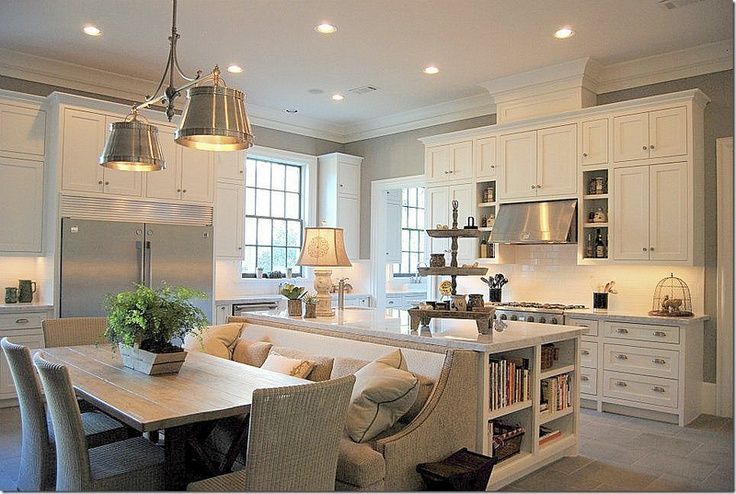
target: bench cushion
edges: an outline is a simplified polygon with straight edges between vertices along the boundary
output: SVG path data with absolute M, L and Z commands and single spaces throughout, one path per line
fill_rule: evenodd
M 386 469 L 385 461 L 382 455 L 373 449 L 367 444 L 354 442 L 349 438 L 346 437 L 340 440 L 339 449 L 338 462 L 336 479 L 340 482 L 354 486 L 359 488 L 368 486 L 377 482 L 383 481 Z

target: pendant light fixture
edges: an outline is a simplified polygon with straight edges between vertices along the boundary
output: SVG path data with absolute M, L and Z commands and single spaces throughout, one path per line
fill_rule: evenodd
M 184 75 L 177 59 L 176 46 L 179 36 L 176 25 L 177 11 L 177 0 L 173 0 L 173 11 L 169 53 L 166 67 L 154 95 L 133 107 L 129 116 L 122 122 L 113 123 L 98 164 L 104 167 L 127 171 L 153 171 L 165 169 L 165 164 L 158 141 L 157 127 L 139 120 L 139 110 L 155 104 L 164 104 L 169 122 L 175 114 L 174 99 L 187 89 L 189 102 L 185 109 L 180 128 L 176 132 L 176 142 L 187 147 L 215 151 L 229 151 L 245 149 L 253 145 L 253 135 L 245 109 L 243 92 L 226 87 L 220 76 L 220 70 L 216 64 L 211 73 L 203 77 L 200 70 L 192 79 Z M 174 86 L 175 72 L 187 82 L 178 88 Z M 198 85 L 213 80 L 213 85 Z M 168 86 L 163 87 L 168 77 Z

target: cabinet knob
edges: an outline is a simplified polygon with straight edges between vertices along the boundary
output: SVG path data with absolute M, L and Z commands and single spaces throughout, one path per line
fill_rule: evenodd
M 449 171 L 447 172 L 451 174 L 455 172 L 453 170 L 449 170 L 451 171 Z
M 535 185 L 531 185 L 531 189 L 535 189 L 537 187 Z
M 587 153 L 583 153 L 583 157 L 587 157 L 589 155 Z
M 241 248 L 239 245 L 238 250 L 242 250 L 242 246 Z
M 646 253 L 647 249 L 645 246 L 642 250 L 643 250 L 644 253 L 645 251 Z
M 619 354 L 615 357 L 620 360 L 626 360 L 628 359 L 627 355 L 623 354 Z
M 536 185 L 536 186 L 538 189 L 543 187 L 539 184 Z
M 649 148 L 649 149 L 654 150 L 655 148 L 655 146 L 654 145 L 650 145 Z
M 622 387 L 627 387 L 627 383 L 622 381 L 618 381 L 616 384 L 617 386 Z
M 581 376 L 581 381 L 586 382 L 584 381 L 589 381 L 589 377 L 587 376 Z
M 654 386 L 652 389 L 652 391 L 660 393 L 664 393 L 665 391 L 665 389 L 663 387 L 659 386 Z
M 581 351 L 582 355 L 586 355 L 584 356 L 590 355 L 590 352 L 587 350 L 583 350 Z
M 177 189 L 177 192 L 181 192 L 181 189 Z
M 650 247 L 649 249 L 650 251 L 654 251 L 655 250 L 654 247 Z
M 25 318 L 20 318 L 15 320 L 16 324 L 25 324 L 29 323 L 29 319 Z
M 450 172 L 448 171 L 444 171 L 444 174 L 448 174 Z
M 188 191 L 185 189 L 183 189 L 182 192 L 185 193 Z
M 105 183 L 105 185 L 109 185 L 109 181 L 105 181 L 104 185 Z
M 491 166 L 490 164 L 490 168 L 492 168 L 492 169 L 496 167 L 496 166 L 492 164 Z
M 344 185 L 343 184 L 339 184 L 339 187 L 344 187 Z
M 620 334 L 628 334 L 628 330 L 625 328 L 618 328 L 617 331 Z
M 647 150 L 648 148 L 648 146 L 644 145 L 643 148 L 643 150 Z
M 659 365 L 663 365 L 666 363 L 664 359 L 658 358 L 656 358 L 652 360 L 653 363 Z
M 97 182 L 99 183 L 97 184 L 102 185 L 103 183 L 103 181 L 101 180 Z
M 244 173 L 242 169 L 240 171 L 239 169 L 239 174 L 243 174 Z
M 655 331 L 653 334 L 654 336 L 659 337 L 665 337 L 666 335 L 666 333 L 662 331 Z

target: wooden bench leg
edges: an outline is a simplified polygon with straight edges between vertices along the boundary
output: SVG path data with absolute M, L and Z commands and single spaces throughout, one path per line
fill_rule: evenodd
M 234 463 L 238 455 L 241 451 L 245 451 L 247 444 L 247 440 L 249 425 L 249 413 L 245 419 L 241 428 L 238 432 L 225 457 L 220 467 L 221 474 L 227 473 L 231 472 Z

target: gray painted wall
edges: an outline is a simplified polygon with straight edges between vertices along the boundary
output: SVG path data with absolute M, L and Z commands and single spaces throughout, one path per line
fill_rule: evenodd
M 345 144 L 343 152 L 363 157 L 361 172 L 361 240 L 360 257 L 367 260 L 370 256 L 371 194 L 371 184 L 373 180 L 415 175 L 420 175 L 424 173 L 424 146 L 418 139 L 423 137 L 494 124 L 497 120 L 494 114 L 414 130 Z

